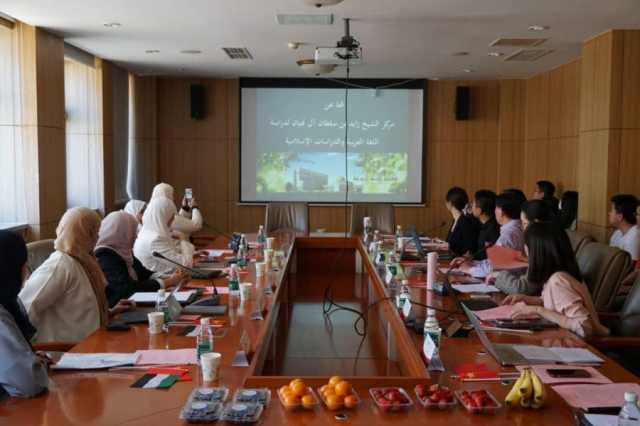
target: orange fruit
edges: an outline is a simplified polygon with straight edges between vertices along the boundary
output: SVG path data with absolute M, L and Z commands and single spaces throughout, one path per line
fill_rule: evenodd
M 335 391 L 336 395 L 341 396 L 346 396 L 350 394 L 352 389 L 352 388 L 351 384 L 347 381 L 341 381 L 335 385 Z
M 286 405 L 297 405 L 300 403 L 299 398 L 293 395 L 289 395 L 283 399 Z
M 304 383 L 302 382 L 297 382 L 293 383 L 289 386 L 293 394 L 300 397 L 304 395 L 306 392 L 306 388 Z
M 308 409 L 313 407 L 314 406 L 316 402 L 315 398 L 311 395 L 304 395 L 301 400 L 303 407 Z
M 329 409 L 330 410 L 334 411 L 339 409 L 342 404 L 342 401 L 340 397 L 336 395 L 330 395 L 326 397 L 326 404 Z
M 351 408 L 355 407 L 358 403 L 358 400 L 356 396 L 354 395 L 349 395 L 344 398 L 344 404 L 346 408 Z
M 335 385 L 343 380 L 341 377 L 337 376 L 332 376 L 329 380 L 329 384 L 334 385 L 335 387 Z
M 304 385 L 305 385 L 303 380 L 298 378 L 299 379 L 295 379 L 290 382 L 289 387 L 290 385 L 293 389 L 294 384 L 298 383 L 302 383 L 304 387 Z
M 279 389 L 280 394 L 284 395 L 284 394 L 290 390 L 289 386 L 287 385 L 285 385 L 280 388 Z

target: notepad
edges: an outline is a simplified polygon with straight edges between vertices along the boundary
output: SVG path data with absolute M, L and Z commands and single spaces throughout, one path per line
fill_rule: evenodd
M 190 364 L 194 365 L 197 364 L 197 354 L 195 348 L 190 348 L 186 349 L 164 350 L 140 350 L 135 353 L 139 356 L 136 365 L 175 365 Z
M 603 384 L 599 385 L 595 384 L 563 385 L 553 387 L 554 391 L 560 395 L 569 406 L 576 408 L 580 408 L 586 410 L 598 408 L 621 407 L 624 405 L 624 396 L 625 392 L 633 392 L 640 395 L 640 385 L 633 383 L 615 383 L 613 384 Z
M 531 345 L 513 345 L 513 348 L 525 358 L 532 362 L 558 363 L 569 364 L 600 364 L 605 361 L 595 355 L 587 349 L 581 348 L 546 347 Z
M 104 369 L 116 367 L 135 365 L 140 356 L 136 353 L 65 353 L 57 363 L 51 366 L 52 369 L 58 369 L 62 370 L 71 369 L 83 370 L 98 369 Z
M 524 269 L 528 268 L 528 262 L 523 260 L 520 252 L 507 247 L 494 245 L 496 246 L 491 247 L 486 250 L 487 256 L 491 263 L 494 271 Z
M 482 284 L 465 284 L 463 285 L 452 285 L 453 289 L 461 293 L 494 293 L 501 291 L 492 285 Z
M 157 292 L 136 292 L 128 299 L 135 302 L 138 304 L 149 304 L 156 303 L 157 299 Z M 173 294 L 177 301 L 181 303 L 188 303 L 196 294 L 196 290 L 190 290 L 186 291 L 181 291 L 173 293 L 169 292 L 165 294 L 165 301 L 169 296 L 169 295 Z
M 488 322 L 489 321 L 493 321 L 501 319 L 510 319 L 514 311 L 514 305 L 503 305 L 490 309 L 482 310 L 478 311 L 474 311 L 475 315 L 482 321 Z M 536 315 L 532 315 L 521 319 L 533 319 L 538 318 Z

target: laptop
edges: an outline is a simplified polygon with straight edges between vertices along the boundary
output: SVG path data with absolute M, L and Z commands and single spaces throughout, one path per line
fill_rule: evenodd
M 527 359 L 514 349 L 513 345 L 509 344 L 495 344 L 490 341 L 483 329 L 479 320 L 474 313 L 463 304 L 461 306 L 476 332 L 482 344 L 485 348 L 498 362 L 502 366 L 529 365 L 535 363 Z

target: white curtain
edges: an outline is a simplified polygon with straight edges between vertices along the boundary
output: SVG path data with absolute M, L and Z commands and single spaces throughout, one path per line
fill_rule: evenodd
M 128 144 L 129 140 L 128 129 L 129 112 L 128 71 L 114 65 L 112 69 L 113 83 L 113 136 L 114 172 L 114 188 L 115 202 L 117 205 L 125 203 L 129 198 L 127 194 L 128 152 Z
M 22 103 L 20 73 L 19 50 L 17 31 L 0 26 L 0 222 L 7 223 L 27 223 L 27 218 L 25 184 L 25 167 L 22 114 Z
M 66 165 L 67 203 L 68 207 L 74 207 L 81 206 L 99 210 L 104 212 L 104 184 L 102 134 L 100 96 L 101 86 L 96 68 L 68 59 L 65 62 L 65 99 L 66 121 Z

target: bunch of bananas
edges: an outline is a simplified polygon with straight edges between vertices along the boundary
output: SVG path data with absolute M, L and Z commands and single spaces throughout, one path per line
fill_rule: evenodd
M 505 402 L 507 406 L 512 407 L 519 405 L 526 408 L 533 408 L 537 409 L 542 407 L 545 403 L 546 395 L 545 387 L 537 375 L 529 368 L 523 370 L 521 375 L 505 398 Z

